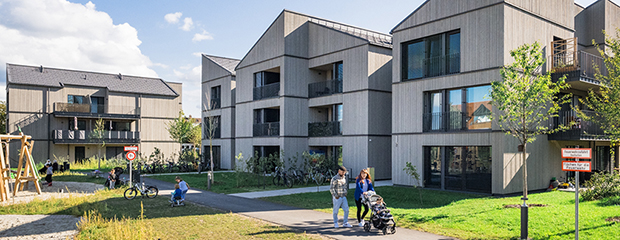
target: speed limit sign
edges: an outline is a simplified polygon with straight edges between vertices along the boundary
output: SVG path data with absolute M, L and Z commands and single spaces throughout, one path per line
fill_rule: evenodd
M 131 161 L 135 159 L 136 157 L 136 153 L 132 151 L 131 151 L 127 153 L 126 156 L 129 161 Z

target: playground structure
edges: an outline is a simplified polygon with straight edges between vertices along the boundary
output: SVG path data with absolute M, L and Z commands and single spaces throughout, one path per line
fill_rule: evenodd
M 11 173 L 15 173 L 15 185 L 12 192 L 14 197 L 18 191 L 22 191 L 24 187 L 29 182 L 33 182 L 38 194 L 41 194 L 41 189 L 39 182 L 40 177 L 36 168 L 33 157 L 31 155 L 34 143 L 30 136 L 21 134 L 22 135 L 0 135 L 0 145 L 3 149 L 0 149 L 0 202 L 7 201 L 9 196 Z M 9 160 L 9 142 L 12 140 L 21 140 L 21 145 L 19 153 L 19 158 L 17 171 L 12 171 Z

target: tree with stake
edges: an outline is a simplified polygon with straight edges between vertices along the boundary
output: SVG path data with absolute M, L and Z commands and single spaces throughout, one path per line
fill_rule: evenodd
M 507 135 L 511 135 L 519 141 L 522 155 L 523 189 L 523 204 L 521 208 L 521 239 L 527 239 L 527 211 L 528 207 L 526 204 L 528 187 L 527 178 L 527 158 L 526 154 L 527 144 L 535 141 L 537 135 L 548 134 L 565 130 L 569 127 L 561 125 L 550 129 L 547 123 L 550 118 L 557 117 L 562 104 L 568 102 L 570 95 L 558 96 L 561 90 L 569 88 L 563 78 L 554 83 L 551 79 L 550 72 L 542 73 L 542 67 L 545 62 L 539 43 L 535 42 L 531 44 L 525 44 L 509 52 L 515 61 L 511 64 L 504 66 L 501 70 L 502 81 L 492 81 L 491 101 L 498 111 L 492 116 L 499 126 Z
M 204 110 L 206 113 L 204 134 L 205 132 L 205 138 L 209 140 L 210 167 L 208 175 L 208 190 L 210 190 L 214 180 L 213 179 L 214 162 L 213 161 L 213 143 L 212 143 L 218 129 L 220 118 L 219 116 L 215 116 L 211 110 L 216 108 L 216 101 L 208 101 L 211 103 L 208 105 L 204 105 Z M 207 99 L 211 99 L 207 93 Z
M 423 204 L 423 200 L 421 190 L 419 189 L 420 181 L 420 176 L 417 170 L 417 167 L 411 164 L 411 162 L 406 162 L 406 167 L 402 170 L 404 171 L 415 180 L 416 180 L 416 185 L 413 186 L 418 190 L 418 191 L 420 199 L 420 203 Z
M 617 30 L 615 39 L 604 32 L 605 38 L 605 42 L 607 46 L 607 51 L 599 47 L 598 51 L 604 59 L 604 63 L 608 73 L 607 75 L 602 74 L 599 68 L 601 66 L 595 66 L 597 70 L 595 75 L 597 79 L 601 80 L 600 90 L 597 92 L 591 89 L 588 91 L 588 96 L 585 100 L 579 99 L 583 104 L 595 112 L 591 115 L 586 115 L 583 111 L 576 109 L 580 118 L 586 121 L 595 121 L 599 124 L 605 135 L 604 137 L 610 139 L 611 145 L 611 155 L 614 156 L 616 146 L 620 143 L 620 29 Z M 611 172 L 614 173 L 614 157 L 611 157 Z M 597 45 L 593 39 L 593 45 Z
M 105 136 L 105 121 L 101 118 L 99 118 L 95 123 L 95 128 L 91 132 L 89 135 L 90 140 L 96 142 L 101 142 L 101 144 L 99 148 L 98 149 L 98 156 L 97 154 L 98 160 L 98 170 L 100 170 L 101 156 L 101 148 L 105 147 L 105 141 L 103 140 Z

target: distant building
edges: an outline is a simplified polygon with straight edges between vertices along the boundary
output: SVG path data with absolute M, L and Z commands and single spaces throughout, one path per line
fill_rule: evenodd
M 7 64 L 7 133 L 18 134 L 18 126 L 26 134 L 32 136 L 35 142 L 33 152 L 35 161 L 42 162 L 55 156 L 67 158 L 72 162 L 98 155 L 102 141 L 105 142 L 105 149 L 101 149 L 101 155 L 105 154 L 107 158 L 124 157 L 123 145 L 138 145 L 142 155 L 148 157 L 157 146 L 167 157 L 179 152 L 180 144 L 171 139 L 165 124 L 177 117 L 181 107 L 181 84 L 168 82 L 161 79 L 73 70 L 11 64 Z M 100 118 L 105 121 L 105 132 L 103 140 L 91 139 L 91 133 L 95 127 L 95 122 Z M 11 161 L 16 162 L 17 142 L 11 142 Z

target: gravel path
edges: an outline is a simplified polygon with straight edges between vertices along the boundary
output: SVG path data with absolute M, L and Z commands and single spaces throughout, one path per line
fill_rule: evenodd
M 76 224 L 79 220 L 79 217 L 64 215 L 3 215 L 0 219 L 0 239 L 4 240 L 23 239 L 32 240 L 37 239 L 64 239 L 71 238 L 78 233 Z

